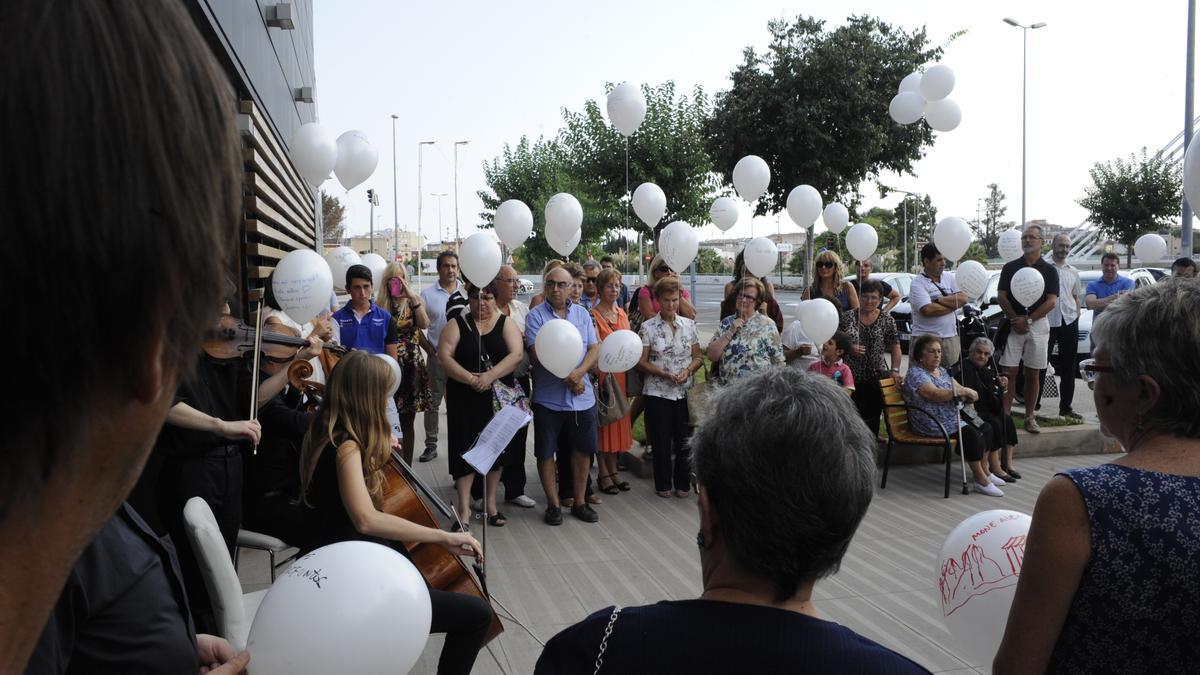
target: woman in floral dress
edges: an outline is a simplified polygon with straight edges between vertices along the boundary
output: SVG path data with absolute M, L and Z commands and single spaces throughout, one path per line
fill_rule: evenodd
M 779 334 L 774 322 L 763 313 L 766 297 L 765 288 L 757 278 L 744 277 L 735 284 L 732 294 L 735 301 L 735 313 L 721 320 L 719 328 L 712 338 L 707 348 L 708 357 L 714 361 L 721 360 L 719 384 L 727 384 L 735 380 L 746 377 L 774 366 L 782 366 L 785 362 Z
M 401 381 L 395 395 L 395 401 L 401 424 L 402 440 L 402 455 L 405 461 L 411 464 L 414 450 L 415 439 L 414 422 L 416 414 L 428 409 L 431 399 L 430 387 L 424 352 L 420 342 L 425 339 L 421 330 L 429 326 L 429 319 L 417 293 L 408 282 L 405 268 L 400 263 L 391 263 L 386 267 L 375 303 L 391 314 L 399 339 L 397 359 L 401 372 Z

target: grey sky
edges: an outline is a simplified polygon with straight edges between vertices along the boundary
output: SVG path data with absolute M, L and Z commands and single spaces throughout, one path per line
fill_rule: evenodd
M 398 213 L 401 228 L 412 229 L 417 219 L 417 141 L 438 140 L 436 148 L 425 151 L 424 185 L 425 201 L 422 232 L 432 240 L 454 231 L 453 142 L 471 140 L 459 153 L 459 219 L 464 234 L 471 232 L 482 208 L 475 191 L 484 188 L 481 166 L 523 135 L 553 135 L 561 124 L 560 107 L 580 109 L 587 98 L 602 100 L 605 82 L 658 83 L 672 78 L 682 92 L 699 84 L 712 94 L 725 88 L 745 46 L 767 44 L 766 21 L 803 12 L 839 24 L 849 13 L 874 15 L 910 28 L 925 24 L 935 44 L 959 28 L 970 31 L 948 48 L 942 61 L 955 69 L 958 84 L 951 95 L 963 108 L 963 122 L 956 131 L 940 134 L 913 176 L 884 177 L 893 187 L 931 193 L 942 214 L 972 219 L 989 182 L 997 182 L 1008 197 L 1008 218 L 1019 220 L 1021 149 L 1021 31 L 1002 23 L 1004 15 L 1049 26 L 1029 33 L 1029 218 L 1074 225 L 1086 216 L 1078 204 L 1092 163 L 1163 145 L 1182 129 L 1186 1 L 1140 3 L 1120 12 L 1115 3 L 1014 1 L 1005 3 L 830 1 L 784 4 L 777 2 L 655 2 L 618 0 L 602 3 L 508 2 L 413 3 L 315 0 L 317 87 L 320 121 L 335 130 L 362 129 L 380 150 L 380 166 L 372 178 L 349 193 L 350 232 L 368 228 L 367 187 L 381 191 L 375 226 L 392 227 L 392 113 L 396 114 Z M 861 186 L 867 206 L 880 202 L 874 184 Z M 442 231 L 437 234 L 438 200 L 427 193 L 449 193 L 442 204 Z M 335 179 L 324 187 L 342 198 L 347 196 Z M 730 233 L 746 235 L 749 226 L 742 222 Z M 785 216 L 784 231 L 798 231 Z M 719 233 L 709 224 L 703 237 Z

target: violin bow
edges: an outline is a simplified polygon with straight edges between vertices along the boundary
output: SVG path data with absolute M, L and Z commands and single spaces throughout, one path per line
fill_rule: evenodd
M 256 308 L 255 329 L 255 335 L 251 384 L 250 408 L 249 421 L 256 420 L 258 407 L 257 402 L 262 339 L 263 314 L 262 310 L 263 306 L 262 300 L 258 300 Z M 257 455 L 258 443 L 254 443 L 252 454 Z

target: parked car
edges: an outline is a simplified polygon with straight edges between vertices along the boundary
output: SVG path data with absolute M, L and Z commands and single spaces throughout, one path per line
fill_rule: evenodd
M 524 295 L 531 294 L 534 289 L 534 285 L 532 281 L 520 277 L 518 287 L 518 295 Z

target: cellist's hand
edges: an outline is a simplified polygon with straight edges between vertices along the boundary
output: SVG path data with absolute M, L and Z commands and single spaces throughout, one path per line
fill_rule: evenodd
M 442 544 L 452 553 L 459 556 L 474 556 L 478 562 L 482 563 L 484 559 L 484 553 L 481 545 L 473 536 L 468 533 L 462 532 L 446 532 L 447 540 Z
M 261 424 L 256 420 L 244 420 L 231 422 L 218 419 L 216 433 L 228 439 L 235 440 L 248 440 L 256 445 L 260 443 L 261 435 Z

